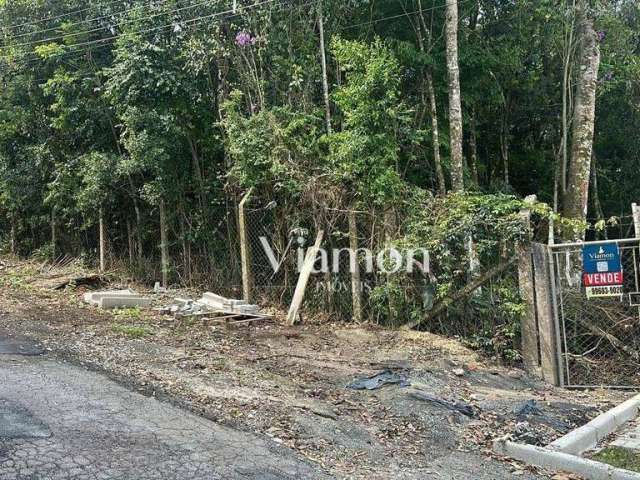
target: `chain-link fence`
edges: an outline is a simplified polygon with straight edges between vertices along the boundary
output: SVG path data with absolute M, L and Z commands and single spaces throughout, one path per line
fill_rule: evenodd
M 390 326 L 397 326 L 424 320 L 419 328 L 446 335 L 463 337 L 482 349 L 494 352 L 510 360 L 518 360 L 519 325 L 523 309 L 518 287 L 517 265 L 513 264 L 496 274 L 486 278 L 478 288 L 449 305 L 431 319 L 430 312 L 442 300 L 438 282 L 438 271 L 430 271 L 426 251 L 402 252 L 402 258 L 393 259 L 387 248 L 394 245 L 404 235 L 401 215 L 396 212 L 370 212 L 339 210 L 323 208 L 305 216 L 297 209 L 253 199 L 245 205 L 245 220 L 249 255 L 252 301 L 285 309 L 290 305 L 306 250 L 314 243 L 317 233 L 323 231 L 322 250 L 316 261 L 305 292 L 303 313 L 318 319 L 334 321 L 364 321 Z M 500 245 L 489 264 L 479 266 L 475 276 L 480 277 L 497 263 L 506 262 L 513 253 L 513 245 Z M 464 274 L 447 290 L 453 294 L 474 278 Z M 350 250 L 357 250 L 357 276 L 351 267 Z
M 555 300 L 561 350 L 560 360 L 566 386 L 598 386 L 635 387 L 640 386 L 640 301 L 637 297 L 639 290 L 639 274 L 638 263 L 640 259 L 639 242 L 635 240 L 609 241 L 609 245 L 617 245 L 623 272 L 623 285 L 614 292 L 615 296 L 589 298 L 583 280 L 583 245 L 555 245 L 551 247 L 552 273 L 555 289 Z M 592 245 L 608 245 L 603 242 Z

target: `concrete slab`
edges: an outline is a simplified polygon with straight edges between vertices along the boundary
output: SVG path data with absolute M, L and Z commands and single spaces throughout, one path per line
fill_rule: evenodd
M 136 292 L 130 289 L 124 289 L 122 290 L 115 290 L 92 292 L 88 292 L 84 294 L 83 298 L 85 302 L 90 304 L 99 305 L 101 299 L 106 296 L 115 296 L 136 295 Z
M 104 309 L 121 308 L 148 307 L 151 303 L 151 299 L 137 295 L 115 296 L 105 296 L 100 299 L 99 303 L 99 307 Z

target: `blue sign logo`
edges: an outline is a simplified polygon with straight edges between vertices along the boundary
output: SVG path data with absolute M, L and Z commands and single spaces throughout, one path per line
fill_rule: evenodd
M 617 244 L 604 244 L 602 245 L 585 245 L 582 250 L 583 258 L 583 273 L 595 273 L 618 272 L 622 270 L 619 249 Z

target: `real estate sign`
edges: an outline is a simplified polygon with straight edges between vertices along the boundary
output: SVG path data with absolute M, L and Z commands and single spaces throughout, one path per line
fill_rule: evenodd
M 613 244 L 590 245 L 585 245 L 582 250 L 583 260 L 583 284 L 586 289 L 587 298 L 598 297 L 619 296 L 623 294 L 623 273 L 618 244 Z

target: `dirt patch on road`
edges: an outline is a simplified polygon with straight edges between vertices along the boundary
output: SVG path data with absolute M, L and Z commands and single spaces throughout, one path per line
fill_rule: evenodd
M 262 433 L 294 449 L 339 478 L 417 478 L 439 459 L 458 451 L 488 454 L 491 440 L 506 433 L 523 442 L 544 444 L 585 422 L 620 399 L 622 395 L 604 391 L 570 392 L 546 387 L 518 370 L 494 364 L 455 341 L 427 333 L 387 330 L 373 325 L 307 324 L 293 328 L 284 325 L 276 311 L 273 320 L 231 328 L 207 325 L 199 321 L 181 322 L 150 310 L 129 310 L 118 313 L 101 311 L 81 304 L 82 289 L 54 291 L 49 288 L 48 273 L 42 274 L 35 264 L 7 260 L 7 266 L 0 274 L 0 329 L 15 335 L 24 335 L 39 341 L 47 350 L 100 369 L 152 395 L 164 395 L 216 421 L 239 428 Z M 345 387 L 355 379 L 371 376 L 384 370 L 406 378 L 410 386 L 395 383 L 375 390 L 354 390 Z M 416 390 L 443 401 L 426 401 L 410 393 Z M 166 303 L 167 297 L 155 297 L 158 304 Z M 455 405 L 471 408 L 466 413 Z

